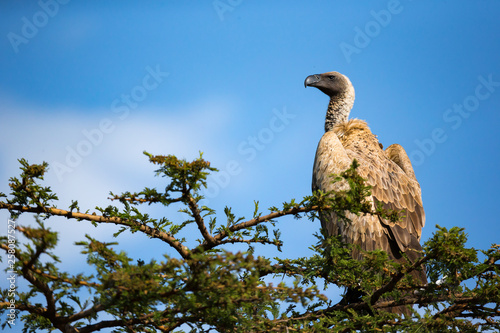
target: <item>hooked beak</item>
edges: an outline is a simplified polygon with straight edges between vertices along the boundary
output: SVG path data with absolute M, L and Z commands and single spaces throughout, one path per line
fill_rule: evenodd
M 321 79 L 319 74 L 315 74 L 307 77 L 304 82 L 304 86 L 307 87 L 307 86 L 316 87 L 318 82 L 320 82 Z

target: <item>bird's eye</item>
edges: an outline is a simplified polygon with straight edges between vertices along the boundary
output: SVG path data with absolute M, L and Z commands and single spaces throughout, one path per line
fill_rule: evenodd
M 335 78 L 335 76 L 334 75 L 330 75 L 329 78 L 330 80 L 334 80 Z

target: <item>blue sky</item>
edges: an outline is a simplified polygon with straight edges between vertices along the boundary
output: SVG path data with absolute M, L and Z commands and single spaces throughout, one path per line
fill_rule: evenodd
M 485 248 L 499 241 L 500 230 L 496 209 L 500 180 L 499 171 L 500 39 L 500 3 L 493 1 L 372 1 L 368 4 L 344 1 L 228 1 L 119 1 L 91 2 L 46 0 L 41 2 L 3 1 L 0 5 L 0 192 L 8 192 L 8 178 L 18 174 L 17 158 L 25 157 L 32 163 L 48 162 L 52 165 L 46 180 L 60 196 L 58 207 L 64 208 L 75 198 L 84 209 L 108 205 L 108 192 L 137 191 L 145 186 L 162 188 L 164 180 L 152 177 L 154 168 L 141 153 L 172 154 L 192 160 L 201 151 L 222 173 L 211 179 L 207 202 L 222 213 L 224 205 L 232 206 L 239 216 L 248 216 L 253 210 L 253 200 L 259 200 L 263 209 L 310 193 L 311 173 L 316 146 L 322 134 L 328 98 L 316 89 L 304 89 L 303 82 L 307 75 L 335 70 L 348 75 L 356 90 L 356 99 L 351 116 L 367 120 L 371 128 L 385 146 L 399 142 L 411 157 L 422 190 L 427 222 L 422 238 L 424 242 L 435 230 L 435 225 L 465 227 L 472 247 Z M 60 254 L 67 268 L 80 271 L 85 261 L 72 244 L 90 233 L 109 241 L 116 228 L 109 226 L 96 229 L 89 224 L 53 218 L 48 225 L 61 232 Z M 295 257 L 309 255 L 319 223 L 284 218 L 279 224 L 285 243 L 282 256 Z M 125 234 L 118 239 L 133 257 L 149 258 L 170 251 L 163 243 Z M 152 212 L 182 218 L 174 210 L 150 208 Z M 257 249 L 269 257 L 279 254 L 271 249 Z M 30 223 L 32 218 L 25 216 L 18 223 Z M 0 211 L 0 219 L 7 220 L 9 214 Z

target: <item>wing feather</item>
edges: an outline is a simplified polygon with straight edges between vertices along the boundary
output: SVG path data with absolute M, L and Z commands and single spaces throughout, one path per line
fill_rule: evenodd
M 343 235 L 345 241 L 360 245 L 362 250 L 384 249 L 394 257 L 398 256 L 391 247 L 391 241 L 396 243 L 399 251 L 404 252 L 420 240 L 421 230 L 425 223 L 425 216 L 422 203 L 420 187 L 415 177 L 411 163 L 403 148 L 399 145 L 392 145 L 384 151 L 380 146 L 376 137 L 367 126 L 366 122 L 355 119 L 335 127 L 333 131 L 326 132 L 319 143 L 316 155 L 313 173 L 313 190 L 320 189 L 324 191 L 345 189 L 347 184 L 332 184 L 329 177 L 332 173 L 338 174 L 349 167 L 353 159 L 357 159 L 359 163 L 358 173 L 372 186 L 372 201 L 374 205 L 381 201 L 384 208 L 402 211 L 404 216 L 397 224 L 381 219 L 376 216 L 364 216 L 348 215 L 352 222 L 346 225 L 338 220 L 332 213 L 321 217 L 323 227 L 327 230 L 330 235 Z

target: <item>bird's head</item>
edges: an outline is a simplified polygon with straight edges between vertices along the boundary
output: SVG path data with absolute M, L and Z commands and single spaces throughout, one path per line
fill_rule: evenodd
M 344 75 L 340 73 L 336 72 L 326 72 L 328 73 L 310 75 L 306 78 L 304 83 L 305 87 L 309 86 L 311 87 L 315 87 L 319 89 L 328 96 L 333 97 L 345 94 L 350 94 L 354 95 L 354 89 L 349 79 Z

